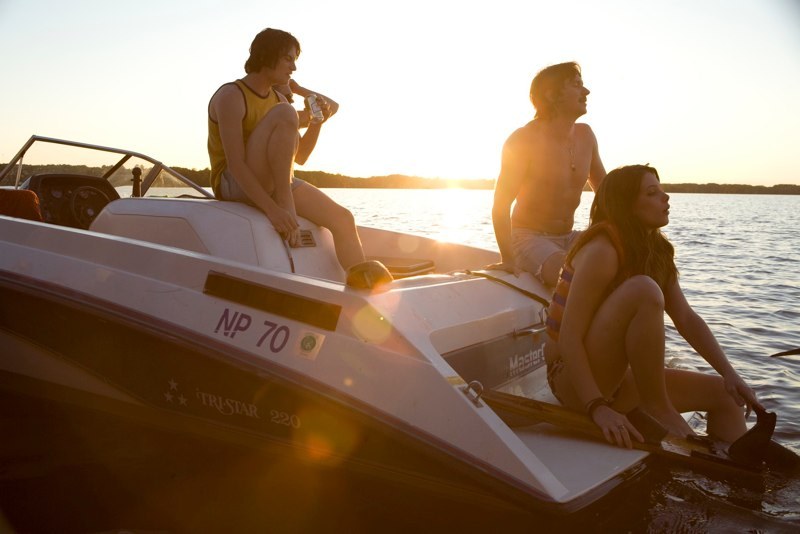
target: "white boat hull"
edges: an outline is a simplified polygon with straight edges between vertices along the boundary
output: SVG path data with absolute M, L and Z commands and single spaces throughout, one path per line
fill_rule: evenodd
M 459 495 L 563 512 L 583 508 L 641 470 L 646 454 L 589 442 L 545 424 L 511 429 L 474 393 L 482 387 L 553 401 L 545 381 L 542 304 L 529 295 L 550 296 L 532 277 L 493 272 L 489 275 L 519 289 L 470 273 L 499 259 L 494 252 L 370 228 L 359 228 L 366 254 L 387 261 L 399 279 L 372 292 L 346 287 L 328 231 L 301 220 L 314 246 L 288 249 L 261 212 L 243 204 L 195 199 L 122 198 L 107 204 L 86 230 L 0 216 L 0 391 L 22 406 L 37 399 L 100 410 L 118 416 L 232 442 L 275 449 L 277 458 L 289 453 L 326 466 L 336 465 Z M 59 213 L 52 201 L 48 213 Z

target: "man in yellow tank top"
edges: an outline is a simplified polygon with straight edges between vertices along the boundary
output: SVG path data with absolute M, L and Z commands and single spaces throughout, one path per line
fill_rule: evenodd
M 268 28 L 259 33 L 251 44 L 250 55 L 245 64 L 246 75 L 241 79 L 222 85 L 211 98 L 208 109 L 208 149 L 211 163 L 212 185 L 216 198 L 246 202 L 262 210 L 274 227 L 291 246 L 298 246 L 300 234 L 297 219 L 298 215 L 330 230 L 333 235 L 338 260 L 348 274 L 348 284 L 359 286 L 371 286 L 391 280 L 391 276 L 382 264 L 375 262 L 366 262 L 353 215 L 314 186 L 293 178 L 293 165 L 298 145 L 299 114 L 274 87 L 289 85 L 301 49 L 298 40 L 287 32 Z M 320 95 L 318 99 L 325 120 L 308 126 L 317 129 L 332 113 L 331 105 Z

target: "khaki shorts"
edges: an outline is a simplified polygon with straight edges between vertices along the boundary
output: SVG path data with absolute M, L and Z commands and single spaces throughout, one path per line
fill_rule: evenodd
M 567 252 L 582 232 L 576 230 L 563 234 L 550 234 L 523 228 L 512 228 L 512 247 L 517 267 L 532 274 L 541 281 L 543 265 L 552 255 L 560 251 Z
M 228 169 L 225 169 L 220 176 L 220 189 L 221 200 L 233 201 L 237 201 L 253 205 L 254 204 L 242 189 L 236 181 L 230 174 Z M 306 182 L 293 176 L 290 183 L 292 192 L 298 187 Z

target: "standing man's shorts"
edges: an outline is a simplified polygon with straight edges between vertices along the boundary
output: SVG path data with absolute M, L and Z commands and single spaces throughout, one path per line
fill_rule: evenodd
M 220 186 L 221 200 L 244 202 L 253 206 L 254 204 L 242 189 L 226 168 L 222 173 L 220 177 Z M 293 176 L 292 175 L 290 185 L 292 191 L 306 182 Z
M 512 247 L 517 267 L 534 275 L 538 280 L 542 281 L 542 269 L 545 262 L 554 254 L 561 251 L 566 253 L 582 232 L 577 230 L 562 234 L 553 234 L 522 228 L 512 228 Z

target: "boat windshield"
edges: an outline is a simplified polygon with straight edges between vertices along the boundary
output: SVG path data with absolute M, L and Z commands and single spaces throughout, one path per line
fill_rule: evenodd
M 197 171 L 190 169 L 175 170 L 148 156 L 133 151 L 33 135 L 19 152 L 0 172 L 0 187 L 20 187 L 33 175 L 77 175 L 99 177 L 106 179 L 122 198 L 134 196 L 182 197 L 191 196 L 206 198 L 213 198 L 210 188 L 199 185 L 208 181 L 208 171 Z M 191 180 L 186 174 L 193 174 Z

